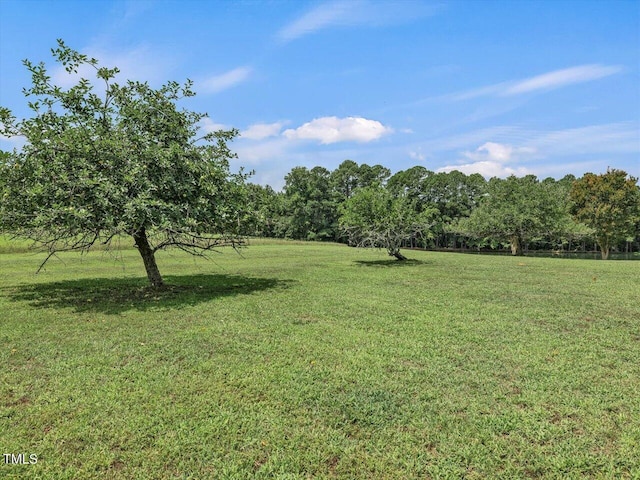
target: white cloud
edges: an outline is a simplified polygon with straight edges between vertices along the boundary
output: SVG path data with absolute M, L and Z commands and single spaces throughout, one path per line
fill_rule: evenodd
M 476 152 L 466 152 L 465 156 L 473 160 L 486 156 L 498 162 L 503 162 L 510 159 L 513 149 L 511 146 L 492 142 L 488 142 L 477 148 Z
M 464 152 L 463 155 L 470 160 L 479 161 L 490 161 L 500 163 L 504 163 L 512 160 L 514 156 L 519 156 L 525 154 L 530 154 L 535 153 L 535 149 L 531 147 L 522 147 L 516 148 L 510 145 L 491 142 L 487 142 L 472 152 Z
M 450 172 L 454 170 L 457 170 L 468 175 L 468 174 L 479 173 L 487 178 L 494 177 L 506 177 L 511 175 L 522 176 L 532 173 L 528 168 L 524 167 L 513 168 L 496 161 L 481 161 L 477 162 L 459 165 L 451 165 L 443 167 L 437 170 L 437 172 Z
M 250 126 L 245 130 L 240 133 L 241 137 L 252 140 L 261 140 L 270 137 L 278 136 L 282 128 L 283 124 L 282 122 L 274 122 L 276 123 L 264 124 L 254 124 Z
M 550 72 L 517 82 L 513 84 L 502 93 L 505 95 L 516 95 L 531 92 L 537 90 L 549 90 L 559 88 L 568 85 L 586 82 L 609 76 L 618 73 L 623 69 L 619 66 L 606 66 L 595 64 L 583 65 Z
M 284 130 L 283 135 L 288 139 L 318 140 L 323 144 L 330 144 L 338 142 L 352 141 L 364 143 L 379 139 L 383 136 L 392 133 L 393 129 L 385 126 L 380 122 L 359 117 L 352 117 L 340 118 L 333 116 L 317 118 L 295 129 Z
M 153 0 L 135 0 L 133 1 L 129 1 L 124 4 L 124 10 L 121 21 L 124 23 L 132 21 L 137 19 L 143 16 L 144 14 L 153 9 L 154 5 Z
M 484 96 L 496 95 L 505 90 L 509 84 L 506 82 L 501 83 L 477 88 L 461 92 L 445 95 L 438 98 L 444 99 L 448 99 L 457 101 L 461 101 Z
M 221 74 L 212 76 L 199 82 L 198 83 L 198 90 L 200 90 L 204 93 L 217 93 L 232 87 L 247 80 L 252 72 L 252 68 L 247 66 L 242 66 Z
M 215 132 L 219 130 L 228 130 L 231 128 L 224 124 L 215 122 L 208 117 L 203 117 L 198 123 L 198 127 L 206 134 Z
M 288 158 L 292 155 L 291 144 L 288 140 L 282 137 L 269 138 L 265 140 L 257 142 L 243 142 L 242 136 L 236 145 L 232 149 L 238 154 L 238 158 L 241 164 L 244 163 L 252 165 L 257 165 L 265 163 L 282 161 L 283 158 Z
M 277 33 L 277 37 L 283 41 L 289 41 L 332 25 L 347 25 L 353 22 L 350 18 L 357 3 L 339 2 L 332 2 L 318 6 L 283 28 Z
M 319 5 L 285 26 L 277 32 L 276 37 L 279 41 L 287 42 L 326 28 L 352 26 L 370 26 L 374 27 L 388 25 L 400 24 L 435 14 L 440 6 L 414 2 L 407 2 L 356 0 L 338 0 Z
M 479 173 L 486 177 L 505 177 L 511 175 L 521 176 L 531 173 L 531 170 L 525 167 L 512 167 L 507 164 L 517 160 L 521 157 L 535 153 L 535 149 L 531 147 L 514 147 L 511 145 L 493 142 L 486 142 L 474 151 L 466 151 L 461 154 L 472 163 L 463 163 L 459 165 L 448 165 L 437 170 L 440 172 L 449 172 L 453 170 L 458 170 L 466 174 Z
M 450 94 L 440 98 L 459 101 L 486 96 L 514 96 L 539 91 L 546 91 L 556 89 L 570 85 L 592 81 L 619 73 L 623 70 L 620 66 L 610 66 L 595 64 L 588 64 L 554 71 L 546 73 L 525 79 L 508 82 L 503 82 L 466 91 Z

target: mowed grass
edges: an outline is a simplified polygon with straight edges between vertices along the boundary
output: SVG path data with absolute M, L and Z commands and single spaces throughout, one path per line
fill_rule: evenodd
M 9 253 L 18 253 L 27 252 L 32 242 L 25 240 L 12 239 L 5 235 L 0 235 L 0 254 Z
M 0 444 L 4 453 L 37 454 L 36 465 L 0 465 L 1 478 L 57 479 L 358 478 L 384 479 L 433 478 L 640 478 L 640 264 L 636 262 L 522 258 L 411 251 L 409 262 L 399 263 L 378 251 L 359 250 L 340 245 L 256 242 L 239 256 L 231 250 L 208 261 L 173 252 L 159 253 L 160 268 L 172 287 L 158 293 L 147 289 L 141 261 L 135 250 L 84 255 L 66 254 L 50 262 L 45 273 L 34 275 L 42 255 L 0 254 Z

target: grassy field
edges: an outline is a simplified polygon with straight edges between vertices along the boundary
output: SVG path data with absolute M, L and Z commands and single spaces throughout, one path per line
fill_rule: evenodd
M 411 261 L 398 264 L 380 252 L 358 250 L 336 244 L 256 243 L 239 256 L 230 251 L 207 261 L 169 252 L 159 254 L 159 267 L 172 287 L 160 293 L 148 290 L 137 251 L 98 252 L 85 256 L 67 254 L 51 261 L 44 273 L 33 275 L 43 256 L 26 253 L 0 254 L 0 453 L 35 455 L 36 464 L 14 465 L 0 462 L 0 478 L 46 479 L 369 478 L 373 479 L 446 478 L 640 478 L 640 263 L 408 252 Z
M 4 235 L 0 235 L 0 254 L 9 253 L 23 253 L 28 251 L 30 246 L 31 242 L 24 240 L 11 239 L 7 236 Z

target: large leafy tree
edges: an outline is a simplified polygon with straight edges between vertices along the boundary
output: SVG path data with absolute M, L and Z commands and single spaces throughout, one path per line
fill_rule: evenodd
M 339 220 L 340 226 L 352 245 L 363 247 L 383 248 L 387 250 L 388 254 L 399 260 L 407 259 L 400 251 L 402 244 L 417 235 L 428 237 L 433 221 L 433 217 L 438 212 L 434 209 L 416 210 L 415 201 L 405 194 L 395 196 L 379 184 L 359 189 L 340 206 L 341 215 Z
M 423 180 L 434 173 L 421 166 L 415 166 L 405 170 L 399 171 L 390 177 L 385 185 L 393 194 L 407 193 L 413 198 L 418 198 L 422 193 L 421 189 Z
M 468 218 L 460 219 L 454 228 L 458 232 L 477 238 L 489 239 L 499 242 L 509 242 L 513 255 L 523 255 L 523 245 L 533 239 L 545 237 L 557 232 L 559 226 L 564 224 L 568 213 L 565 199 L 558 196 L 555 187 L 547 183 L 540 183 L 534 175 L 519 178 L 512 175 L 506 179 L 493 178 L 487 183 L 486 192 L 480 201 L 479 206 L 474 209 Z
M 599 175 L 588 173 L 573 183 L 570 193 L 572 204 L 572 212 L 577 219 L 593 229 L 603 259 L 608 259 L 611 248 L 618 242 L 634 235 L 640 214 L 640 188 L 637 184 L 638 179 L 629 176 L 623 170 L 609 169 L 606 174 Z
M 246 200 L 247 202 L 247 209 L 245 217 L 241 224 L 242 232 L 249 236 L 268 237 L 275 237 L 284 236 L 283 230 L 285 230 L 282 213 L 283 209 L 283 194 L 274 191 L 272 187 L 248 183 Z
M 359 167 L 358 178 L 358 187 L 366 187 L 378 184 L 384 184 L 387 179 L 391 176 L 391 171 L 387 168 L 378 164 L 370 166 L 364 163 Z
M 426 176 L 423 181 L 421 187 L 424 201 L 438 208 L 445 220 L 449 222 L 456 218 L 467 217 L 478 204 L 485 190 L 486 182 L 480 174 L 472 174 L 468 176 L 457 170 L 449 172 L 441 172 Z
M 351 160 L 345 160 L 334 170 L 330 173 L 330 183 L 334 192 L 338 202 L 342 202 L 347 199 L 350 198 L 359 185 L 359 174 L 360 168 L 357 163 Z
M 384 183 L 388 179 L 391 174 L 389 169 L 380 165 L 371 166 L 365 163 L 359 165 L 355 162 L 351 160 L 345 160 L 339 165 L 337 169 L 331 172 L 330 177 L 330 183 L 338 203 L 341 203 L 352 196 L 356 189 Z
M 98 61 L 74 51 L 59 40 L 53 56 L 71 75 L 83 67 L 92 67 L 100 89 L 84 77 L 68 90 L 54 84 L 43 63 L 23 62 L 32 75 L 32 87 L 24 90 L 34 116 L 18 121 L 6 107 L 0 110 L 0 133 L 6 136 L 23 136 L 27 141 L 21 149 L 2 159 L 1 169 L 4 187 L 0 216 L 2 230 L 31 239 L 49 252 L 46 261 L 57 252 L 68 250 L 88 250 L 98 242 L 105 244 L 124 234 L 132 237 L 141 256 L 151 285 L 159 288 L 163 283 L 154 253 L 168 247 L 176 247 L 194 254 L 203 254 L 218 247 L 242 245 L 242 238 L 238 235 L 245 176 L 242 172 L 230 175 L 229 162 L 234 156 L 226 144 L 238 133 L 234 130 L 209 133 L 198 138 L 198 122 L 206 115 L 180 109 L 177 105 L 181 98 L 193 96 L 191 81 L 183 85 L 171 81 L 157 90 L 142 82 L 115 83 L 118 68 L 99 67 Z
M 421 185 L 422 201 L 429 205 L 436 207 L 440 213 L 440 220 L 436 228 L 436 245 L 451 246 L 455 248 L 457 239 L 455 233 L 451 227 L 457 219 L 468 217 L 473 209 L 478 205 L 486 187 L 486 181 L 479 173 L 468 175 L 456 170 L 449 172 L 440 172 L 426 176 Z
M 320 240 L 333 238 L 337 214 L 335 203 L 332 197 L 329 180 L 330 172 L 323 167 L 317 166 L 309 170 L 305 167 L 294 167 L 285 177 L 284 198 L 286 213 L 286 221 L 288 225 L 286 236 L 297 239 Z

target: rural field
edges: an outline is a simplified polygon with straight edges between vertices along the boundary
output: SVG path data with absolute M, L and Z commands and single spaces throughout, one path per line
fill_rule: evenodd
M 355 249 L 335 244 L 257 241 L 239 255 L 230 250 L 207 261 L 174 251 L 158 253 L 158 264 L 170 287 L 160 291 L 150 290 L 138 252 L 132 249 L 54 257 L 42 273 L 34 275 L 44 255 L 23 252 L 21 246 L 2 241 L 0 259 L 0 443 L 4 453 L 23 454 L 26 465 L 0 464 L 0 477 L 16 479 L 267 479 L 346 478 L 395 479 L 640 478 L 640 262 L 492 256 L 403 251 L 411 260 L 398 263 L 380 251 Z

